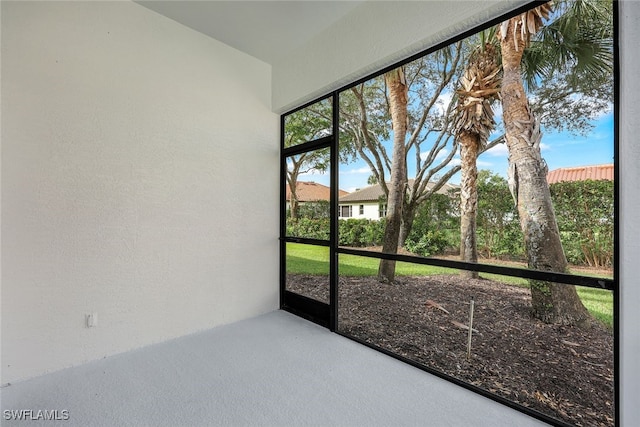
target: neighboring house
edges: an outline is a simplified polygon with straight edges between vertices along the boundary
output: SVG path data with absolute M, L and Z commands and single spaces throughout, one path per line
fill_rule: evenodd
M 353 218 L 377 220 L 386 216 L 387 212 L 387 206 L 383 189 L 378 183 L 355 191 L 339 198 L 339 218 Z M 445 194 L 451 189 L 458 187 L 450 184 L 443 184 L 445 185 L 436 192 L 440 194 Z M 436 183 L 427 183 L 429 189 Z M 410 185 L 414 180 L 409 180 Z
M 299 205 L 303 205 L 305 203 L 321 201 L 330 201 L 330 188 L 321 184 L 316 183 L 312 181 L 304 182 L 306 181 L 298 181 L 296 185 L 296 194 Z M 290 209 L 291 197 L 291 190 L 289 184 L 286 187 L 286 207 Z M 340 197 L 350 194 L 347 192 L 339 189 L 339 197 Z
M 585 166 L 565 168 L 561 168 L 550 171 L 547 175 L 548 184 L 553 184 L 558 182 L 567 181 L 601 180 L 605 180 L 614 181 L 614 168 L 613 164 L 605 164 L 603 165 Z

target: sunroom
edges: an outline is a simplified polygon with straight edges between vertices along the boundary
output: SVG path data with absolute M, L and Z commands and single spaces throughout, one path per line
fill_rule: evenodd
M 397 264 L 416 260 L 399 255 L 369 254 L 339 244 L 337 224 L 328 226 L 326 240 L 287 235 L 283 192 L 288 156 L 335 147 L 332 137 L 339 134 L 340 98 L 346 89 L 521 12 L 534 4 L 524 1 L 343 1 L 204 1 L 42 2 L 2 1 L 1 6 L 1 142 L 2 146 L 1 371 L 3 425 L 31 425 L 50 418 L 63 425 L 514 425 L 573 424 L 553 414 L 500 397 L 499 390 L 477 391 L 469 382 L 407 360 L 340 329 L 338 306 L 339 258 L 349 255 L 365 262 L 387 258 Z M 615 44 L 613 149 L 615 168 L 615 254 L 612 277 L 602 280 L 603 288 L 613 294 L 611 425 L 632 426 L 640 416 L 639 336 L 635 330 L 640 293 L 637 285 L 640 229 L 635 213 L 640 209 L 637 136 L 638 85 L 636 77 L 639 7 L 634 1 L 615 1 L 612 18 Z M 288 285 L 286 276 L 290 245 L 308 245 L 323 251 L 328 300 L 319 305 Z M 292 148 L 284 144 L 287 116 L 329 98 L 333 131 Z M 425 258 L 417 264 L 466 270 L 464 265 Z M 334 180 L 327 183 L 337 196 L 340 158 L 334 149 Z M 596 287 L 599 280 L 580 279 L 552 276 L 579 286 Z M 468 320 L 455 318 L 467 326 L 459 331 L 465 353 Z M 585 350 L 566 338 L 568 352 Z M 524 275 L 525 279 L 551 280 L 551 276 Z M 539 395 L 541 403 L 553 401 L 553 396 Z M 337 222 L 336 202 L 329 215 Z M 475 269 L 490 274 L 491 266 Z M 444 312 L 432 305 L 430 314 Z

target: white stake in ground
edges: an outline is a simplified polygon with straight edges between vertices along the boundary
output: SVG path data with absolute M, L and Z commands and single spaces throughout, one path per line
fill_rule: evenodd
M 468 336 L 467 353 L 467 357 L 469 361 L 471 358 L 471 347 L 473 328 L 474 305 L 474 299 L 472 296 L 470 303 L 469 323 L 468 328 Z

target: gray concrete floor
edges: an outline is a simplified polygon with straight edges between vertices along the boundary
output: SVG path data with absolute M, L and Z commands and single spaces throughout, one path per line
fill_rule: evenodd
M 265 315 L 53 373 L 11 385 L 1 390 L 3 426 L 57 425 L 72 426 L 318 426 L 540 426 L 546 424 L 340 336 L 288 313 L 277 311 Z M 33 410 L 34 418 L 39 410 L 57 410 L 61 419 L 67 411 L 69 419 L 58 421 L 7 421 L 5 410 Z

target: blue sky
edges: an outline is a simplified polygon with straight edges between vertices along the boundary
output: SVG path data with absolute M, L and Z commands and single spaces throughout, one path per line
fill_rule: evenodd
M 559 168 L 613 163 L 613 115 L 610 111 L 593 122 L 594 128 L 585 136 L 578 136 L 565 132 L 544 132 L 542 140 L 542 156 L 546 161 L 550 170 Z M 364 161 L 360 160 L 352 163 L 340 166 L 339 181 L 339 188 L 350 192 L 356 189 L 367 186 L 367 179 L 372 174 Z M 484 153 L 478 158 L 478 169 L 487 169 L 506 178 L 508 162 L 506 145 L 502 144 Z M 329 186 L 329 175 L 315 172 L 303 175 L 299 179 L 303 181 L 313 181 Z M 415 168 L 409 160 L 408 165 L 410 179 L 415 173 Z M 455 184 L 459 183 L 459 173 L 448 182 Z M 459 156 L 456 155 L 452 163 L 456 162 Z

